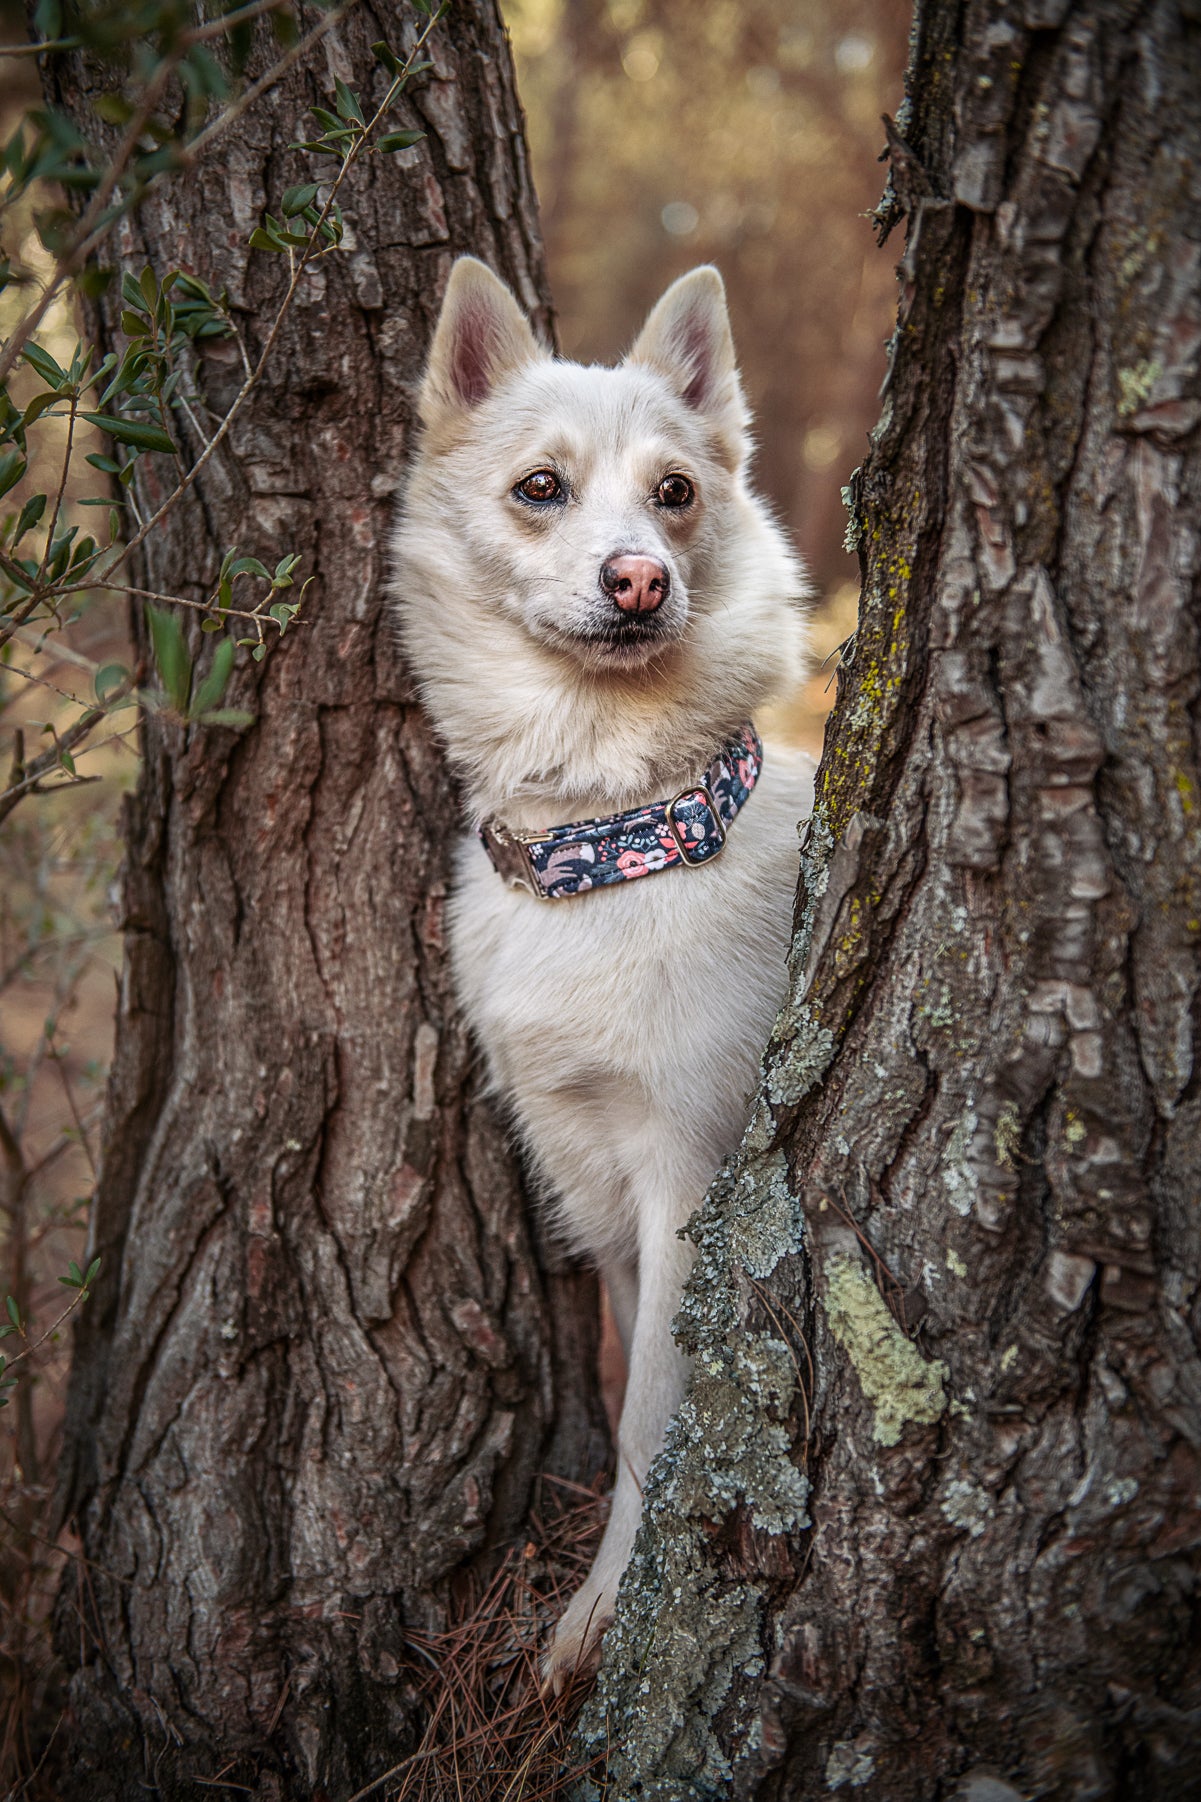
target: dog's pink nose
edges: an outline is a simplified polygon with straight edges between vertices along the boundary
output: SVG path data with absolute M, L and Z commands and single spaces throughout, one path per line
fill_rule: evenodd
M 667 597 L 670 585 L 669 573 L 661 563 L 649 557 L 623 553 L 608 560 L 602 568 L 600 578 L 602 587 L 622 611 L 629 613 L 653 612 Z

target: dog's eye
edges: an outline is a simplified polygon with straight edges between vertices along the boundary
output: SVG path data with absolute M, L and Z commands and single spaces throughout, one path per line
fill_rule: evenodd
M 529 475 L 516 485 L 514 493 L 527 501 L 539 504 L 543 504 L 559 499 L 562 493 L 562 485 L 558 477 L 551 470 L 539 470 Z
M 659 485 L 655 495 L 659 504 L 665 508 L 678 509 L 687 506 L 694 498 L 693 484 L 680 474 L 668 475 Z

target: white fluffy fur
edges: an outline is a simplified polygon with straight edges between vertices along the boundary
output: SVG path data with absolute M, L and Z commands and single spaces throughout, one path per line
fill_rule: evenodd
M 745 480 L 746 419 L 719 276 L 701 268 L 672 285 L 619 368 L 578 367 L 542 352 L 509 291 L 481 264 L 463 258 L 453 269 L 421 398 L 426 435 L 412 471 L 397 532 L 396 593 L 407 652 L 475 816 L 532 831 L 669 797 L 702 777 L 718 745 L 801 673 L 803 580 L 795 555 Z M 603 1270 L 630 1365 L 611 1518 L 591 1574 L 561 1620 L 546 1665 L 556 1687 L 596 1647 L 636 1534 L 644 1477 L 682 1393 L 687 1371 L 670 1329 L 692 1253 L 677 1234 L 742 1131 L 769 1027 L 781 1000 L 797 867 L 796 826 L 812 806 L 811 765 L 798 755 L 769 745 L 764 772 L 717 861 L 547 903 L 505 884 L 472 835 L 459 848 L 450 940 L 459 995 L 568 1239 Z M 615 609 L 598 582 L 601 565 L 618 552 L 658 558 L 672 581 L 647 643 L 612 645 L 600 635 Z M 513 492 L 528 474 L 550 468 L 564 480 L 564 500 L 533 509 Z M 665 475 L 682 473 L 696 489 L 692 507 L 673 512 L 655 501 Z

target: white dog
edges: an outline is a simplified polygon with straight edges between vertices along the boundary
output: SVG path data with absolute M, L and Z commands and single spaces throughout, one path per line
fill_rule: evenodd
M 812 765 L 775 747 L 762 759 L 750 719 L 768 698 L 790 690 L 802 668 L 804 579 L 784 536 L 746 485 L 747 425 L 720 276 L 707 267 L 679 279 L 658 303 L 625 361 L 615 369 L 571 365 L 541 349 L 513 296 L 479 261 L 463 258 L 453 267 L 420 399 L 425 435 L 407 487 L 397 538 L 397 595 L 410 662 L 481 830 L 461 841 L 451 915 L 451 955 L 460 999 L 570 1243 L 600 1265 L 630 1368 L 610 1519 L 591 1573 L 560 1621 L 544 1670 L 555 1689 L 594 1655 L 637 1531 L 644 1478 L 682 1394 L 688 1369 L 670 1330 L 693 1253 L 679 1234 L 744 1127 L 764 1045 L 782 996 L 798 862 L 796 826 L 812 807 Z

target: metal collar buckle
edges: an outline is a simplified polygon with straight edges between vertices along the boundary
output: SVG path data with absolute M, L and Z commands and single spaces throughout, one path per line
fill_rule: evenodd
M 494 820 L 486 825 L 484 843 L 494 867 L 507 883 L 525 890 L 542 900 L 548 899 L 534 869 L 528 848 L 530 844 L 545 842 L 550 834 L 529 834 L 508 830 Z
M 724 847 L 726 831 L 714 798 L 708 784 L 701 784 L 682 791 L 666 804 L 666 818 L 686 867 L 700 867 L 717 857 Z M 675 816 L 675 810 L 681 803 L 694 800 L 702 802 L 707 809 L 713 830 L 706 830 L 704 843 L 713 837 L 718 842 L 715 849 L 701 856 L 694 855 L 690 849 L 684 833 Z

